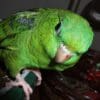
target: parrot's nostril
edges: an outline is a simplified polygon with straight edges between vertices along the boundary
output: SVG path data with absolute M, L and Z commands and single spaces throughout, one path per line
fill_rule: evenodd
M 67 59 L 71 58 L 71 55 L 66 55 L 65 60 L 69 60 Z

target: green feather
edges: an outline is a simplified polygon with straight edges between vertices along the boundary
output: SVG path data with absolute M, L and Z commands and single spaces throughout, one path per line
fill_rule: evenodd
M 78 61 L 82 54 L 86 52 L 90 46 L 92 42 L 93 38 L 93 33 L 91 28 L 86 20 L 78 15 L 66 10 L 56 9 L 51 9 L 47 8 L 49 9 L 39 9 L 36 11 L 29 11 L 19 12 L 10 16 L 4 20 L 0 22 L 0 56 L 4 61 L 6 66 L 9 71 L 11 76 L 15 77 L 18 72 L 25 68 L 39 68 L 44 69 L 57 70 L 62 71 L 73 66 Z M 62 64 L 55 64 L 51 66 L 50 65 L 52 62 L 61 43 L 65 44 L 73 53 L 75 53 L 72 58 Z

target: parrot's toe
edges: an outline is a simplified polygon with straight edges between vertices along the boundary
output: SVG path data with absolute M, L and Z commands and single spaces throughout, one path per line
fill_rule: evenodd
M 36 85 L 38 86 L 41 85 L 42 80 L 42 76 L 40 70 L 38 69 L 32 69 L 34 70 L 30 70 L 37 76 L 37 81 Z
M 15 81 L 10 81 L 9 85 L 10 83 L 10 86 L 14 87 L 12 86 L 21 86 L 22 87 L 25 94 L 25 100 L 30 100 L 30 93 L 31 95 L 33 91 L 29 84 L 22 78 L 20 74 L 17 74 L 16 79 Z

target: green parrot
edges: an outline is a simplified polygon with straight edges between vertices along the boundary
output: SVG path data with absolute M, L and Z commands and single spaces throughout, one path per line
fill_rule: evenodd
M 24 82 L 21 82 L 26 84 L 27 85 L 23 85 L 23 87 L 28 87 L 28 89 L 24 88 L 25 91 L 30 91 L 30 94 L 32 91 L 26 83 L 21 78 L 19 73 L 24 69 L 33 69 L 33 71 L 37 76 L 40 81 L 41 79 L 41 75 L 38 69 L 42 69 L 53 70 L 62 71 L 74 66 L 78 61 L 82 55 L 83 54 L 88 50 L 92 43 L 93 39 L 93 32 L 89 24 L 85 19 L 78 15 L 68 10 L 46 8 L 46 9 L 41 8 L 31 11 L 24 11 L 13 14 L 7 18 L 0 22 L 0 57 L 4 62 L 8 71 L 11 76 L 16 78 L 17 82 L 22 81 Z M 26 92 L 25 92 L 27 97 L 28 96 L 30 95 Z M 12 84 L 14 84 L 19 85 L 19 84 L 12 82 Z

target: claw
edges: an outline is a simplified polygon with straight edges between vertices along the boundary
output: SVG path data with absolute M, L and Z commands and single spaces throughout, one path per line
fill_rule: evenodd
M 11 87 L 18 86 L 16 87 L 21 86 L 22 87 L 25 94 L 25 100 L 30 100 L 30 93 L 31 95 L 33 91 L 29 84 L 22 78 L 20 74 L 17 74 L 16 79 L 17 80 L 13 81 L 11 80 L 8 84 L 7 82 L 6 86 Z
M 16 77 L 16 82 L 17 80 L 16 86 L 22 86 L 23 89 L 26 97 L 25 99 L 28 100 L 30 100 L 30 93 L 31 95 L 33 91 L 29 84 L 22 78 L 20 74 L 19 73 Z
M 32 70 L 31 70 L 37 77 L 38 78 L 37 81 L 36 85 L 38 86 L 41 85 L 42 80 L 42 76 L 40 70 L 36 69 Z
M 30 86 L 24 79 L 27 74 L 28 71 L 30 71 L 34 73 L 37 77 L 37 84 L 35 85 L 39 86 L 40 85 L 42 80 L 41 73 L 38 69 L 30 70 L 27 69 L 25 72 L 25 74 L 21 75 L 22 74 L 17 74 L 16 76 L 16 80 L 14 81 L 11 80 L 10 82 L 6 83 L 6 86 L 10 88 L 15 86 L 19 87 L 17 86 L 21 86 L 22 87 L 25 94 L 25 100 L 30 100 L 30 94 L 34 93 L 33 92 L 32 88 Z

